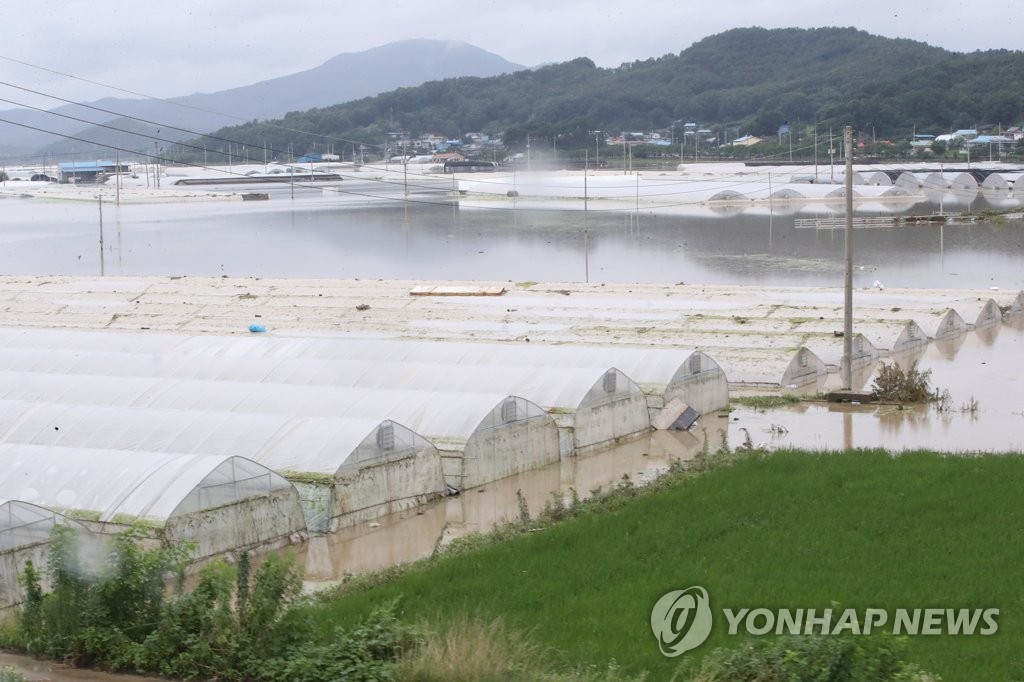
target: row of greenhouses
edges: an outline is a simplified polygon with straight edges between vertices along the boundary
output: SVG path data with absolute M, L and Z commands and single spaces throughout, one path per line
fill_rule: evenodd
M 27 561 L 44 562 L 48 536 L 54 525 L 67 525 L 102 538 L 131 526 L 142 527 L 154 542 L 192 543 L 196 560 L 251 549 L 266 549 L 301 541 L 311 533 L 331 532 L 646 434 L 661 407 L 676 401 L 705 414 L 728 407 L 729 386 L 724 369 L 703 351 L 668 348 L 443 341 L 275 334 L 225 336 L 144 332 L 0 328 L 0 456 L 6 460 L 0 475 L 0 609 L 20 601 L 17 577 Z M 1000 325 L 1003 312 L 993 300 L 977 299 L 960 311 L 948 310 L 933 329 L 906 322 L 893 342 L 891 326 L 867 327 L 853 338 L 852 366 L 858 387 L 869 379 L 881 354 L 912 357 L 927 345 Z M 799 392 L 819 392 L 841 361 L 843 338 L 817 335 L 797 350 L 752 348 L 749 368 L 739 361 L 740 348 L 725 349 L 739 380 Z M 1024 300 L 1019 294 L 1009 312 L 1024 312 Z
M 102 537 L 134 525 L 145 529 L 156 542 L 192 542 L 196 560 L 247 549 L 263 549 L 300 541 L 310 532 L 328 532 L 593 450 L 650 431 L 652 402 L 676 398 L 704 413 L 728 406 L 728 385 L 723 370 L 705 353 L 692 351 L 442 343 L 372 339 L 255 336 L 228 337 L 39 329 L 0 329 L 0 456 L 7 460 L 0 476 L 0 499 L 6 500 L 0 526 L 4 607 L 17 602 L 17 576 L 27 560 L 39 561 L 53 524 L 71 524 Z

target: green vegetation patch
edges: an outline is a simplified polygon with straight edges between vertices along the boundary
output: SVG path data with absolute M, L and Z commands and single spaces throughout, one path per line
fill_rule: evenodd
M 801 398 L 794 395 L 762 395 L 756 396 L 733 397 L 731 401 L 734 404 L 757 409 L 772 409 L 789 406 L 801 402 Z
M 614 659 L 629 673 L 647 671 L 652 679 L 668 679 L 682 664 L 662 656 L 649 626 L 651 608 L 664 593 L 698 584 L 707 588 L 716 617 L 710 640 L 682 657 L 694 665 L 718 647 L 737 648 L 749 644 L 748 638 L 728 635 L 722 608 L 855 608 L 999 608 L 997 636 L 919 636 L 906 639 L 906 658 L 946 680 L 1016 679 L 1024 672 L 1024 597 L 1016 568 L 1024 563 L 1024 541 L 1015 530 L 1024 524 L 1024 506 L 1018 503 L 1024 481 L 1024 458 L 1007 454 L 966 457 L 916 453 L 893 456 L 883 451 L 857 451 L 843 454 L 781 451 L 770 455 L 754 454 L 698 476 L 676 478 L 676 483 L 596 512 L 576 514 L 562 523 L 424 564 L 318 605 L 312 614 L 322 630 L 353 625 L 390 600 L 400 598 L 401 619 L 452 622 L 469 614 L 486 622 L 496 619 L 561 652 L 571 662 L 601 666 Z

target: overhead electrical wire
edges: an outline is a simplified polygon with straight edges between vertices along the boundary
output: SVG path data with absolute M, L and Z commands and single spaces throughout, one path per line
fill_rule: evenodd
M 59 71 L 0 54 L 0 59 L 75 80 L 87 83 L 148 100 L 156 101 L 173 106 L 223 117 L 247 124 L 251 120 L 239 116 L 154 96 L 126 89 Z M 349 144 L 366 144 L 373 147 L 383 146 L 372 143 L 364 143 L 343 138 L 336 138 L 318 133 L 303 131 L 276 124 L 265 122 L 264 125 L 288 132 L 299 133 L 333 141 L 339 141 Z M 128 118 L 135 118 L 130 116 L 108 111 L 100 108 L 44 93 L 36 93 L 41 95 L 79 106 L 90 108 Z M 165 126 L 199 135 L 203 134 L 169 126 Z M 23 90 L 32 91 L 18 86 L 13 86 Z M 141 121 L 145 119 L 136 119 Z
M 151 153 L 141 152 L 109 144 L 65 134 L 57 133 L 53 131 L 26 124 L 13 121 L 0 117 L 0 123 L 5 123 L 45 133 L 56 135 L 64 138 L 82 142 L 113 150 L 128 152 L 159 161 L 169 161 L 167 159 Z M 438 201 L 429 201 L 405 197 L 399 199 L 389 196 L 339 189 L 339 194 L 375 199 L 399 200 L 411 203 L 417 203 L 431 205 L 438 205 Z M 289 183 L 297 187 L 312 189 L 324 189 L 324 185 L 313 185 L 300 182 Z M 206 166 L 184 162 L 176 162 L 185 167 L 202 168 L 207 168 Z M 244 173 L 227 171 L 228 176 L 245 177 L 251 177 Z M 421 187 L 437 190 L 438 188 L 425 186 Z M 211 184 L 216 184 L 216 180 L 211 178 Z M 373 179 L 375 181 L 383 183 L 384 181 Z

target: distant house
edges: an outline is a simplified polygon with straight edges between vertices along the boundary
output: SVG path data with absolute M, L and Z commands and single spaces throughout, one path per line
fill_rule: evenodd
M 978 146 L 995 144 L 998 145 L 1006 145 L 1013 144 L 1014 140 L 1012 138 L 1002 135 L 980 135 L 967 143 L 972 146 Z
M 750 135 L 745 135 L 735 139 L 731 144 L 734 146 L 749 146 L 760 143 L 762 140 L 762 138 L 756 136 Z
M 432 156 L 431 161 L 435 163 L 444 163 L 450 161 L 461 161 L 466 160 L 464 156 L 460 154 L 452 152 L 448 152 L 444 153 L 439 153 Z
M 421 141 L 427 145 L 432 148 L 436 148 L 440 144 L 444 142 L 446 138 L 438 134 L 434 133 L 435 134 L 428 134 L 421 137 Z
M 312 163 L 323 162 L 338 161 L 340 157 L 336 154 L 324 153 L 307 153 L 297 158 L 295 163 Z
M 58 164 L 58 181 L 62 183 L 101 183 L 105 181 L 112 175 L 130 172 L 129 166 L 124 164 L 118 165 L 109 161 L 92 161 L 90 162 L 66 162 Z

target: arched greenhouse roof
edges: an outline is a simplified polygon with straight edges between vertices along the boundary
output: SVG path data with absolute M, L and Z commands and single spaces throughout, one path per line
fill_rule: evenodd
M 244 458 L 185 455 L 143 454 L 131 451 L 32 445 L 18 443 L 0 443 L 0 457 L 6 465 L 0 469 L 0 495 L 58 510 L 73 510 L 97 521 L 129 522 L 136 519 L 165 524 L 172 516 L 200 511 L 263 495 L 292 486 L 289 482 L 265 467 Z
M 465 438 L 473 433 L 485 413 L 509 397 L 504 393 L 422 391 L 263 383 L 219 380 L 215 381 L 109 376 L 68 375 L 39 372 L 0 371 L 0 399 L 181 410 L 242 412 L 310 417 L 341 417 L 396 421 L 425 436 Z
M 48 542 L 54 526 L 70 523 L 63 515 L 48 508 L 20 500 L 0 498 L 0 553 L 6 552 L 37 544 Z
M 392 430 L 391 441 L 410 446 L 390 449 L 388 456 L 399 458 L 408 455 L 411 447 L 430 447 L 426 440 L 397 423 L 367 418 L 298 417 L 285 415 L 193 410 L 145 409 L 121 406 L 28 402 L 0 400 L 0 441 L 14 443 L 196 455 L 243 456 L 273 470 L 334 475 L 368 463 L 369 452 L 366 443 L 375 439 L 378 429 L 384 427 Z
M 0 370 L 96 375 L 259 382 L 305 385 L 327 385 L 390 389 L 513 393 L 548 406 L 569 407 L 576 406 L 602 371 L 615 367 L 640 384 L 666 385 L 693 352 L 686 349 L 448 342 L 434 342 L 343 337 L 326 338 L 187 336 L 70 331 L 10 335 L 9 330 L 0 330 Z M 139 350 L 132 352 L 125 336 L 137 338 Z M 100 340 L 111 337 L 111 348 L 125 350 L 105 350 Z M 523 369 L 544 367 L 543 373 Z

